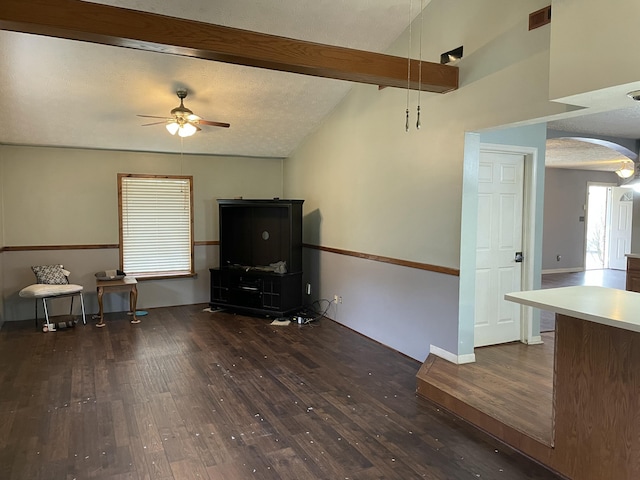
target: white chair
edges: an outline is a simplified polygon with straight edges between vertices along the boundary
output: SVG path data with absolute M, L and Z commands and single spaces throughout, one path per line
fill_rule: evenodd
M 68 276 L 71 274 L 60 265 L 45 265 L 43 266 L 33 266 L 32 269 L 37 278 L 37 283 L 24 288 L 19 292 L 19 296 L 25 298 L 34 298 L 35 302 L 35 318 L 36 328 L 38 324 L 37 300 L 42 299 L 43 306 L 45 317 L 45 324 L 42 331 L 56 331 L 56 326 L 50 322 L 48 312 L 46 300 L 56 298 L 71 297 L 70 315 L 72 314 L 73 308 L 73 296 L 80 296 L 83 324 L 86 324 L 86 320 L 84 304 L 82 292 L 83 286 L 69 283 Z

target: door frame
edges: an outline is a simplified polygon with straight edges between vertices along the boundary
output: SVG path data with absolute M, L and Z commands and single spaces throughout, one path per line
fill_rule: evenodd
M 633 228 L 633 190 L 617 185 L 608 188 L 609 202 L 607 232 L 609 242 L 608 257 L 608 268 L 611 269 L 627 271 L 627 260 L 626 256 L 631 252 L 631 243 Z M 624 200 L 630 203 L 629 207 L 631 211 L 631 217 L 624 234 L 628 235 L 628 252 L 625 247 L 625 258 L 620 259 L 621 264 L 614 266 L 622 268 L 613 268 L 611 260 L 612 256 L 612 250 L 617 250 L 618 243 L 613 241 L 612 237 L 614 229 L 615 222 L 619 220 L 619 216 L 620 210 L 613 210 L 616 205 L 620 206 L 622 202 L 619 196 L 622 192 L 631 195 L 631 200 Z M 619 231 L 616 227 L 615 231 Z
M 458 302 L 458 334 L 457 355 L 454 355 L 456 364 L 475 362 L 474 344 L 475 330 L 475 300 L 477 229 L 477 207 L 480 142 L 480 134 L 476 132 L 465 132 L 462 184 L 462 199 L 460 241 L 460 264 Z M 481 142 L 483 148 L 526 155 L 525 164 L 525 186 L 523 202 L 527 217 L 523 219 L 523 250 L 526 254 L 523 270 L 522 288 L 530 290 L 535 287 L 539 288 L 542 257 L 542 220 L 544 188 L 544 142 L 539 146 L 514 146 Z M 522 328 L 521 341 L 528 344 L 542 343 L 538 325 L 534 332 L 533 326 L 540 313 L 531 307 L 522 306 L 521 314 Z
M 524 160 L 522 231 L 522 246 L 524 254 L 521 276 L 521 287 L 523 291 L 534 289 L 534 263 L 535 259 L 533 254 L 536 245 L 535 230 L 536 183 L 539 175 L 537 161 L 538 149 L 534 147 L 481 143 L 479 151 L 485 152 L 514 154 L 523 155 Z M 520 305 L 520 319 L 521 323 L 520 334 L 520 342 L 527 344 L 537 344 L 542 343 L 540 332 L 533 332 L 533 319 L 534 311 L 532 307 Z
M 583 267 L 586 272 L 587 270 L 587 254 L 588 244 L 589 208 L 589 193 L 590 187 L 595 186 L 604 187 L 608 189 L 611 187 L 617 187 L 617 183 L 592 181 L 587 181 L 585 204 L 584 235 Z M 611 190 L 607 190 L 607 209 L 605 215 L 605 228 L 606 246 L 607 250 L 611 247 L 609 246 L 610 239 L 611 205 L 612 198 L 612 194 Z M 609 268 L 609 262 L 607 261 L 603 268 L 608 269 Z M 608 250 L 605 255 L 610 255 Z
M 588 240 L 589 233 L 588 228 L 590 219 L 589 208 L 589 203 L 590 187 L 595 186 L 607 188 L 613 186 L 617 186 L 617 184 L 609 182 L 587 181 L 587 183 L 584 213 L 584 234 L 583 265 L 584 272 L 587 270 Z M 609 232 L 610 213 L 611 203 L 611 192 L 607 191 L 605 218 L 605 243 L 607 250 L 609 247 L 609 240 L 608 236 Z M 608 268 L 608 261 L 607 266 L 603 265 L 603 268 Z M 609 255 L 607 251 L 605 255 Z

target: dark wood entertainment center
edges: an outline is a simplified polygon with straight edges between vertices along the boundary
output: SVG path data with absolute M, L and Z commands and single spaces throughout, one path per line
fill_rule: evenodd
M 273 316 L 283 316 L 302 308 L 302 205 L 304 200 L 277 199 L 219 199 L 220 268 L 210 268 L 211 306 L 246 311 L 250 313 Z

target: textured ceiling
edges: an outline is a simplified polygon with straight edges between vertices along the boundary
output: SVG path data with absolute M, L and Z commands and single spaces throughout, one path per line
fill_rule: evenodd
M 151 151 L 284 157 L 291 153 L 347 93 L 352 84 L 347 82 L 226 64 L 216 62 L 4 31 L 0 31 L 0 107 L 4 113 L 0 132 L 0 143 Z M 304 40 L 383 53 L 407 26 L 409 13 L 407 0 L 286 0 L 263 2 L 248 0 L 192 0 L 188 2 L 158 2 L 154 0 L 121 0 L 95 2 Z M 166 133 L 163 125 L 141 127 L 152 120 L 140 119 L 136 114 L 164 116 L 180 103 L 174 91 L 181 86 L 190 92 L 184 104 L 204 119 L 230 123 L 232 128 L 203 127 L 203 131 L 182 141 Z M 412 17 L 419 13 L 414 1 Z
M 631 139 L 640 139 L 640 103 L 636 103 L 624 108 L 599 113 L 589 114 L 571 118 L 555 121 L 549 123 L 549 128 L 562 131 L 573 132 L 580 134 L 590 134 Z
M 171 152 L 279 157 L 288 156 L 347 93 L 352 83 L 232 65 L 209 61 L 31 35 L 0 31 L 0 107 L 4 113 L 0 130 L 0 143 Z M 264 2 L 248 0 L 192 0 L 188 2 L 159 2 L 155 0 L 107 0 L 94 2 L 316 42 L 383 53 L 408 25 L 408 0 L 275 0 Z M 640 104 L 627 103 L 623 91 L 615 91 L 615 110 L 551 122 L 548 128 L 578 133 L 582 136 L 602 135 L 640 139 Z M 135 114 L 166 116 L 180 102 L 174 93 L 178 87 L 190 91 L 184 105 L 205 119 L 231 123 L 231 128 L 203 127 L 202 132 L 183 140 L 169 135 L 162 125 L 141 127 L 146 121 Z M 557 142 L 548 145 L 547 162 L 556 166 L 613 170 L 612 151 L 590 144 L 572 144 Z M 594 97 L 598 111 L 606 110 L 608 96 Z M 418 15 L 418 2 L 413 1 L 412 17 Z
M 622 154 L 611 148 L 604 146 L 571 138 L 557 138 L 553 139 L 548 139 L 546 143 L 546 166 L 558 168 L 570 168 L 587 170 L 614 171 L 620 167 L 623 161 L 631 159 L 629 157 Z
M 633 100 L 627 95 L 630 91 L 640 88 L 637 84 L 621 85 L 576 96 L 568 101 L 588 108 L 583 112 L 575 112 L 566 118 L 549 122 L 547 128 L 558 131 L 570 132 L 577 137 L 611 137 L 636 140 L 640 139 L 640 103 Z M 632 152 L 624 152 L 624 148 L 615 149 L 603 147 L 597 143 L 564 139 L 547 140 L 546 164 L 553 167 L 608 171 L 616 170 L 620 166 L 620 162 L 627 158 L 637 161 L 637 148 Z

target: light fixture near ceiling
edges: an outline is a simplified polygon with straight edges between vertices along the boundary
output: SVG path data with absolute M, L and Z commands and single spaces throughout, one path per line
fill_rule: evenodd
M 184 106 L 183 101 L 187 94 L 187 90 L 179 89 L 176 93 L 180 101 L 180 105 L 171 110 L 172 120 L 168 121 L 166 127 L 169 132 L 174 136 L 177 132 L 180 137 L 187 137 L 192 135 L 201 129 L 196 125 L 201 118 L 196 115 L 194 115 L 192 111 Z
M 176 94 L 180 100 L 180 105 L 172 109 L 170 113 L 171 117 L 163 117 L 147 115 L 139 115 L 137 116 L 148 118 L 158 118 L 164 120 L 143 125 L 148 126 L 152 125 L 165 124 L 167 130 L 173 135 L 177 134 L 181 137 L 187 137 L 191 136 L 202 129 L 198 125 L 206 125 L 227 128 L 231 125 L 229 123 L 217 122 L 205 120 L 194 114 L 191 110 L 184 106 L 184 99 L 187 95 L 187 90 L 183 89 L 178 89 Z
M 629 178 L 634 175 L 635 171 L 635 165 L 633 161 L 629 160 L 622 160 L 621 165 L 615 172 L 620 178 L 625 179 Z
M 640 101 L 640 90 L 637 90 L 627 93 L 627 96 L 635 101 Z
M 449 63 L 453 64 L 459 60 L 463 57 L 463 46 L 461 46 L 447 52 L 442 53 L 440 57 L 440 63 L 443 64 L 449 64 Z

